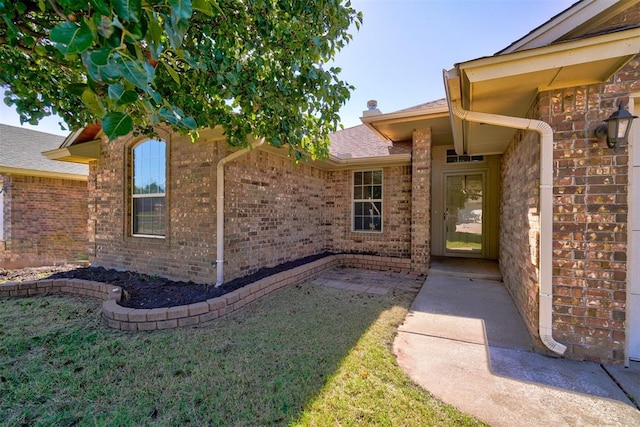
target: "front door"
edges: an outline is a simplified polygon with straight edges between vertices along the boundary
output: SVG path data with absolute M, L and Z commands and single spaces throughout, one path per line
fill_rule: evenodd
M 484 252 L 483 244 L 484 180 L 483 173 L 474 173 L 470 174 L 445 174 L 445 204 L 444 209 L 445 255 L 452 256 L 473 256 L 482 257 Z

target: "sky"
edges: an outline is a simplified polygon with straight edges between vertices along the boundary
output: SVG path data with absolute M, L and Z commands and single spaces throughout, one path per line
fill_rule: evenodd
M 378 100 L 378 107 L 384 114 L 445 97 L 442 70 L 453 68 L 454 64 L 494 54 L 569 7 L 578 0 L 352 0 L 352 7 L 363 12 L 363 23 L 359 31 L 352 29 L 353 39 L 336 57 L 333 65 L 341 68 L 340 78 L 355 86 L 350 99 L 340 112 L 343 127 L 351 127 L 360 124 L 360 118 L 368 100 Z M 67 135 L 68 131 L 59 129 L 59 118 L 50 117 L 40 122 L 38 127 L 24 126 L 45 132 Z M 20 126 L 16 111 L 0 101 L 0 123 Z

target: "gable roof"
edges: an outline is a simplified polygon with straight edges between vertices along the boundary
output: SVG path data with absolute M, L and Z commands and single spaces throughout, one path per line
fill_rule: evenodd
M 382 156 L 389 155 L 393 145 L 372 131 L 364 125 L 359 125 L 342 130 L 330 135 L 330 147 L 329 145 L 330 154 L 338 158 L 353 158 Z
M 0 124 L 0 173 L 38 176 L 78 180 L 87 180 L 88 166 L 54 161 L 46 159 L 42 152 L 59 148 L 65 137 L 14 126 Z
M 455 64 L 455 68 L 444 72 L 447 100 L 452 111 L 472 111 L 514 117 L 525 117 L 538 92 L 603 83 L 640 53 L 640 23 L 637 16 L 639 0 L 583 0 L 557 16 L 522 39 L 496 55 Z M 490 125 L 468 121 L 456 114 L 451 119 L 454 147 L 459 154 L 501 154 L 506 148 L 517 130 L 507 127 Z
M 601 29 L 601 25 L 638 3 L 639 0 L 580 0 L 565 10 L 556 15 L 521 38 L 512 43 L 504 49 L 496 53 L 496 55 L 506 54 L 529 49 L 537 48 L 559 42 L 573 40 L 586 37 Z M 622 28 L 625 25 L 617 25 Z

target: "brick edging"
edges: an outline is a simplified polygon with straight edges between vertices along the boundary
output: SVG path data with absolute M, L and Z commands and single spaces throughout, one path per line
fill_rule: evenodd
M 122 330 L 149 330 L 166 329 L 197 324 L 218 318 L 238 310 L 250 303 L 283 287 L 295 285 L 316 277 L 323 271 L 340 266 L 377 270 L 392 270 L 398 272 L 410 272 L 410 259 L 386 257 L 371 255 L 337 254 L 326 257 L 262 279 L 219 297 L 192 304 L 165 308 L 145 309 L 138 309 L 123 307 L 118 304 L 121 299 L 122 292 L 120 287 L 98 282 L 79 279 L 49 279 L 37 281 L 0 284 L 0 297 L 25 297 L 46 294 L 68 293 L 106 299 L 103 303 L 103 318 L 109 327 Z

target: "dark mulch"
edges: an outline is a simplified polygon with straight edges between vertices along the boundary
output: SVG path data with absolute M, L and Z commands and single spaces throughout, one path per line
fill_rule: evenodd
M 55 273 L 48 277 L 53 278 L 73 278 L 97 281 L 119 286 L 123 289 L 123 297 L 119 305 L 131 308 L 157 308 L 184 305 L 200 302 L 226 294 L 268 276 L 323 258 L 333 254 L 328 252 L 302 258 L 270 268 L 263 268 L 250 275 L 235 279 L 217 288 L 212 284 L 197 284 L 193 282 L 173 281 L 165 278 L 126 271 L 120 271 L 98 267 L 83 267 Z

